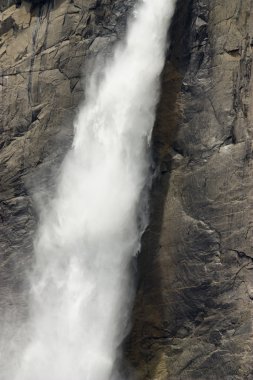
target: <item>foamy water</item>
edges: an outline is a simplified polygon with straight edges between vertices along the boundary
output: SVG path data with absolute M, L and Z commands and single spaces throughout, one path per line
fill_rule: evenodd
M 81 107 L 75 123 L 75 135 L 73 145 L 63 164 L 57 190 L 49 208 L 42 215 L 35 242 L 36 265 L 31 275 L 31 299 L 28 335 L 22 347 L 22 353 L 7 380 L 107 380 L 113 377 L 118 379 L 115 369 L 118 348 L 124 338 L 133 293 L 129 267 L 132 259 L 140 247 L 140 240 L 147 218 L 146 196 L 150 174 L 149 149 L 156 108 L 159 97 L 159 79 L 164 63 L 168 27 L 174 10 L 175 0 L 146 0 L 141 1 L 129 26 L 125 41 L 116 48 L 113 60 L 108 62 L 99 85 L 92 81 L 86 92 L 86 101 Z

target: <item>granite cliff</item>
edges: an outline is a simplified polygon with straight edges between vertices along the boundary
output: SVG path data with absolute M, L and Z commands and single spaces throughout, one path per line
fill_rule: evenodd
M 252 235 L 253 228 L 252 125 L 253 111 L 252 78 L 251 74 L 253 25 L 252 2 L 248 0 L 178 0 L 176 13 L 169 35 L 171 42 L 162 78 L 162 91 L 153 138 L 154 159 L 157 166 L 157 176 L 151 195 L 151 221 L 143 239 L 143 248 L 138 258 L 137 292 L 132 321 L 132 330 L 125 344 L 126 361 L 130 367 L 130 377 L 143 380 L 192 379 L 253 379 L 253 338 L 252 334 L 253 266 Z M 23 303 L 24 274 L 32 259 L 32 236 L 36 227 L 37 215 L 32 196 L 36 189 L 54 185 L 54 173 L 72 141 L 72 122 L 78 105 L 84 96 L 82 82 L 87 78 L 98 53 L 109 54 L 112 45 L 124 34 L 126 17 L 135 1 L 85 0 L 1 1 L 0 32 L 0 113 L 1 117 L 0 156 L 1 179 L 0 186 L 0 310 L 6 301 L 10 304 Z

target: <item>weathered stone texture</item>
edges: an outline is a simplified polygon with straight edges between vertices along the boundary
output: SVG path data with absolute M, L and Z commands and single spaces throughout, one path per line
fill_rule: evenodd
M 252 123 L 253 115 L 252 48 L 253 26 L 252 0 L 179 0 L 171 31 L 171 47 L 163 74 L 163 88 L 153 138 L 154 156 L 160 170 L 151 195 L 151 222 L 143 240 L 143 250 L 139 257 L 139 282 L 133 316 L 133 328 L 126 344 L 127 357 L 132 368 L 130 379 L 153 380 L 210 380 L 230 380 L 253 379 L 253 339 L 252 335 L 253 265 L 252 236 L 253 226 Z M 72 124 L 77 106 L 83 97 L 82 72 L 84 82 L 88 79 L 90 68 L 98 52 L 110 53 L 110 46 L 124 33 L 126 16 L 134 0 L 63 0 L 32 2 L 4 0 L 1 4 L 0 41 L 0 167 L 1 171 L 0 192 L 0 312 L 2 302 L 16 302 L 24 272 L 29 264 L 33 235 L 36 223 L 36 213 L 32 198 L 34 190 L 53 183 L 52 169 L 54 174 L 72 140 Z
M 144 238 L 143 251 L 139 259 L 140 274 L 132 333 L 126 345 L 126 349 L 136 371 L 137 378 L 162 380 L 173 379 L 192 380 L 253 379 L 252 292 L 253 281 L 252 272 L 253 191 L 252 142 L 252 109 L 253 103 L 251 70 L 252 64 L 252 1 L 220 0 L 179 1 L 172 33 L 172 45 L 165 71 L 165 81 L 161 105 L 158 111 L 158 121 L 154 134 L 154 146 L 160 167 L 160 177 L 154 187 L 152 198 L 152 214 L 150 226 Z M 175 107 L 179 110 L 177 116 L 170 120 L 164 115 L 171 112 L 172 105 L 167 101 L 171 94 L 174 99 Z

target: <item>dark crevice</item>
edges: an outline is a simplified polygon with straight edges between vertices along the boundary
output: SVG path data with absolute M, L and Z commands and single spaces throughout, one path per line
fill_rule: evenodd
M 155 375 L 156 366 L 159 362 L 159 356 L 154 359 L 154 349 L 146 342 L 151 341 L 164 341 L 164 333 L 161 329 L 162 318 L 154 321 L 152 316 L 157 314 L 156 308 L 163 304 L 162 293 L 161 275 L 157 262 L 160 246 L 159 242 L 165 205 L 169 184 L 173 158 L 174 153 L 182 156 L 183 152 L 176 141 L 177 132 L 181 117 L 180 100 L 184 76 L 190 61 L 191 55 L 189 47 L 189 34 L 192 22 L 192 0 L 179 0 L 177 5 L 168 36 L 171 42 L 162 76 L 162 86 L 161 97 L 157 112 L 157 117 L 152 137 L 153 151 L 153 159 L 156 166 L 158 175 L 153 185 L 150 202 L 150 222 L 142 240 L 142 250 L 138 257 L 138 266 L 137 293 L 133 313 L 133 323 L 131 332 L 124 343 L 127 365 L 130 373 L 124 375 L 130 379 L 147 380 Z M 147 364 L 153 356 L 151 367 Z M 145 294 L 145 303 L 143 304 L 143 294 Z M 155 328 L 159 334 L 152 333 Z M 153 303 L 154 291 L 156 302 Z

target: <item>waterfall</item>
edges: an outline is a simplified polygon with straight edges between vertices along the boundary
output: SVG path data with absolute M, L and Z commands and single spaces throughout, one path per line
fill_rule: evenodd
M 175 0 L 143 0 L 136 8 L 128 29 L 125 41 L 116 47 L 113 58 L 108 61 L 98 81 L 95 73 L 87 88 L 85 102 L 81 106 L 75 122 L 75 134 L 73 144 L 63 163 L 56 191 L 50 204 L 42 214 L 34 244 L 36 261 L 31 276 L 31 294 L 29 332 L 12 379 L 21 380 L 107 380 L 112 378 L 118 349 L 125 333 L 132 293 L 129 267 L 133 256 L 138 252 L 147 214 L 146 200 L 147 186 L 150 176 L 149 148 L 157 103 L 159 99 L 159 78 L 164 64 L 168 26 L 174 10 Z

